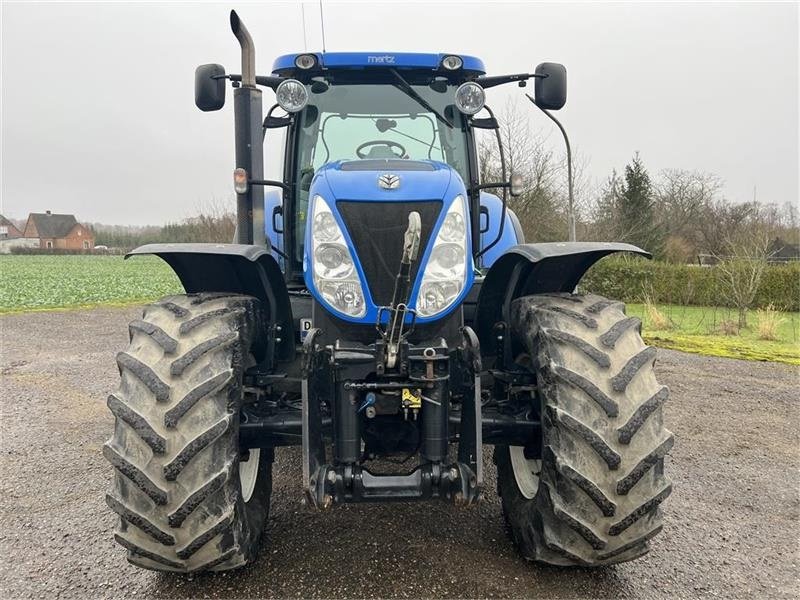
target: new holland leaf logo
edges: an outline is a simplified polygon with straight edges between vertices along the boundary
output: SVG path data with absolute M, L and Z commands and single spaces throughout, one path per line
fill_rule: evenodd
M 379 186 L 383 189 L 390 190 L 397 189 L 400 184 L 400 176 L 393 174 L 387 173 L 379 176 L 378 182 Z

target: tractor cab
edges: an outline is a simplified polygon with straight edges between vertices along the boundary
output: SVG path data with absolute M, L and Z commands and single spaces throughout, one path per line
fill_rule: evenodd
M 294 193 L 283 199 L 283 220 L 294 222 L 283 240 L 271 231 L 274 246 L 283 246 L 290 257 L 290 271 L 299 272 L 302 268 L 312 181 L 323 166 L 341 162 L 337 170 L 351 175 L 338 178 L 339 191 L 352 195 L 344 186 L 364 187 L 377 192 L 381 175 L 396 175 L 389 189 L 399 192 L 382 199 L 389 203 L 403 192 L 413 180 L 420 200 L 434 199 L 424 188 L 427 173 L 436 171 L 432 163 L 444 163 L 448 176 L 452 173 L 466 183 L 477 178 L 474 142 L 467 116 L 455 107 L 456 91 L 467 81 L 484 74 L 483 63 L 476 58 L 434 54 L 339 53 L 288 55 L 278 58 L 273 65 L 273 74 L 296 81 L 286 84 L 277 97 L 279 107 L 294 113 L 286 139 L 284 176 L 296 182 Z M 483 91 L 477 86 L 462 90 L 462 98 L 477 104 L 471 107 L 479 110 L 483 103 Z M 410 180 L 404 173 L 416 173 Z

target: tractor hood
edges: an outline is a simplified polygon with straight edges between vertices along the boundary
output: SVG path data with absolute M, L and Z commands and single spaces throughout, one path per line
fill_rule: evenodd
M 324 178 L 333 198 L 350 200 L 395 201 L 401 200 L 444 199 L 455 172 L 446 164 L 433 161 L 424 161 L 393 159 L 364 159 L 360 160 L 338 161 L 324 166 L 317 172 L 317 177 Z
M 411 212 L 419 215 L 419 253 L 408 271 L 411 287 L 407 296 L 400 300 L 416 313 L 416 322 L 420 324 L 441 319 L 457 308 L 472 285 L 474 276 L 466 190 L 460 175 L 445 163 L 397 159 L 362 159 L 334 162 L 323 166 L 316 173 L 310 187 L 304 258 L 304 278 L 311 294 L 338 318 L 372 327 L 386 312 L 380 313 L 381 308 L 392 304 Z M 446 220 L 449 224 L 446 238 L 439 235 Z

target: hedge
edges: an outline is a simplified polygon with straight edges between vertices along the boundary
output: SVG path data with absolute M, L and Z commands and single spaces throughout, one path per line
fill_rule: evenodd
M 635 258 L 611 258 L 599 261 L 589 270 L 580 283 L 581 290 L 629 302 L 641 302 L 647 294 L 654 302 L 670 304 L 710 306 L 732 306 L 720 283 L 720 274 L 717 267 L 665 263 Z M 754 308 L 762 308 L 772 303 L 779 310 L 800 311 L 800 262 L 767 266 L 754 301 Z
M 17 246 L 10 248 L 10 254 L 21 255 L 91 255 L 118 254 L 126 253 L 120 249 L 108 249 L 104 250 L 95 248 L 87 249 L 48 248 Z

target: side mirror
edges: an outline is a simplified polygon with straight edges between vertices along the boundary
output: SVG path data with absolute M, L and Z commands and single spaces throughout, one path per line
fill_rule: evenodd
M 562 64 L 556 63 L 542 63 L 535 68 L 535 74 L 545 76 L 536 78 L 534 88 L 535 104 L 541 108 L 549 110 L 557 110 L 562 108 L 566 102 L 567 88 L 566 69 Z
M 524 191 L 524 180 L 521 174 L 517 173 L 512 173 L 510 177 L 509 186 L 509 192 L 512 197 L 517 197 L 521 195 Z
M 225 100 L 225 91 L 226 83 L 224 66 L 217 64 L 208 64 L 197 67 L 195 74 L 195 104 L 202 111 L 206 112 L 219 110 L 224 106 Z

